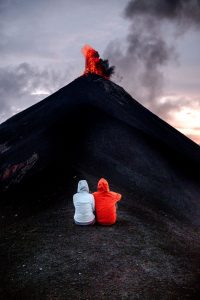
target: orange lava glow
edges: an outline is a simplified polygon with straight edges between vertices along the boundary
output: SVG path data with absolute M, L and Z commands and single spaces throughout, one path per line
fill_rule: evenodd
M 109 68 L 108 61 L 106 60 L 102 60 L 100 57 L 98 52 L 89 45 L 86 45 L 81 49 L 83 54 L 85 57 L 85 69 L 84 74 L 87 75 L 91 73 L 96 74 L 105 78 L 105 79 L 109 79 L 112 73 L 114 68 L 112 67 Z

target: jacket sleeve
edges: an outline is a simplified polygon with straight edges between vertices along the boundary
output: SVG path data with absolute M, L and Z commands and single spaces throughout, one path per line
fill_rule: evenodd
M 75 194 L 73 197 L 73 202 L 75 208 L 75 201 L 76 203 L 75 198 Z
M 122 195 L 118 193 L 116 193 L 116 202 L 121 200 Z
M 95 202 L 93 194 L 92 196 L 92 208 L 94 212 L 95 210 Z

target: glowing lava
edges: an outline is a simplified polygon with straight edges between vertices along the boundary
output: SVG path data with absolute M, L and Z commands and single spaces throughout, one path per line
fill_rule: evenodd
M 114 72 L 114 66 L 109 67 L 109 63 L 108 60 L 102 60 L 100 57 L 98 52 L 90 46 L 89 45 L 85 45 L 82 49 L 82 52 L 85 57 L 85 69 L 84 74 L 87 75 L 92 73 L 95 74 L 99 75 L 105 78 L 105 79 L 109 79 L 110 77 Z

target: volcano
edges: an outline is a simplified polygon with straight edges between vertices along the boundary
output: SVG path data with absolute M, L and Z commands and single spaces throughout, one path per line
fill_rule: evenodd
M 4 284 L 1 289 L 2 297 L 21 297 L 25 299 L 67 299 L 70 294 L 73 299 L 117 299 L 132 299 L 136 294 L 138 299 L 179 299 L 190 299 L 199 296 L 200 260 L 200 179 L 199 175 L 200 163 L 200 150 L 199 146 L 138 103 L 121 87 L 95 74 L 88 74 L 80 77 L 47 98 L 14 116 L 0 125 L 0 202 L 3 232 L 0 246 L 2 255 L 1 264 L 4 277 Z M 72 195 L 76 190 L 78 179 L 86 179 L 92 191 L 96 190 L 97 180 L 102 177 L 106 178 L 110 183 L 112 189 L 122 194 L 123 198 L 119 206 L 118 221 L 115 226 L 108 228 L 97 226 L 86 228 L 76 227 L 73 223 Z

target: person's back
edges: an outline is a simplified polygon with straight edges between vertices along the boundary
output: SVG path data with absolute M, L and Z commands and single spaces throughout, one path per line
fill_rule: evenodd
M 75 209 L 74 220 L 77 225 L 89 225 L 94 223 L 95 221 L 95 216 L 93 212 L 94 212 L 95 206 L 94 199 L 93 195 L 89 193 L 89 188 L 86 180 L 80 180 L 78 184 L 78 187 L 77 192 L 73 197 L 73 202 Z
M 120 200 L 121 198 L 121 194 L 116 193 L 109 190 L 109 186 L 107 181 L 103 178 L 101 178 L 98 183 L 98 191 L 93 193 L 95 200 L 95 204 L 96 218 L 98 223 L 104 225 L 111 225 L 115 223 L 116 221 L 117 216 L 116 211 L 116 202 Z

